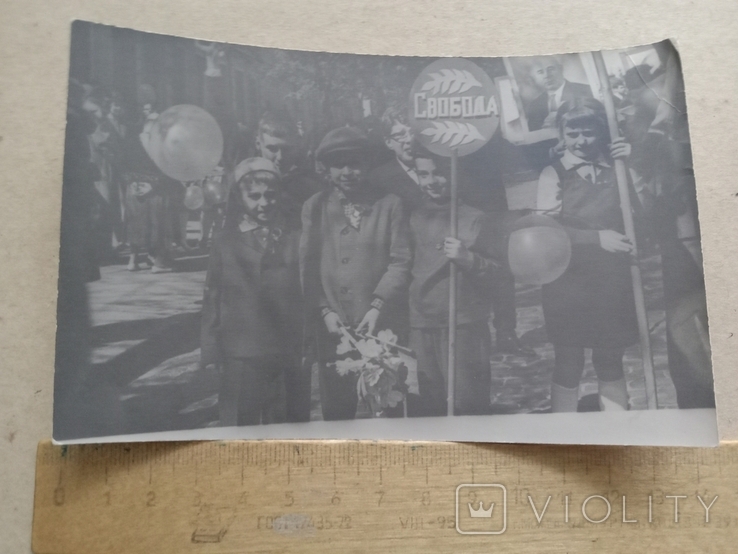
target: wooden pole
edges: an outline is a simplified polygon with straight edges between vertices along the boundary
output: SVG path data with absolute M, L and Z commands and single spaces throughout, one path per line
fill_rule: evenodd
M 627 171 L 623 160 L 615 159 L 614 165 L 618 187 L 625 230 L 625 234 L 634 246 L 631 255 L 631 274 L 635 299 L 636 309 L 640 340 L 648 409 L 658 409 L 653 361 L 648 323 L 640 269 L 638 263 L 638 252 L 628 184 Z M 619 139 L 619 131 L 618 122 L 608 75 L 603 57 L 601 52 L 592 52 L 597 70 L 607 116 L 611 140 Z
M 456 326 L 457 316 L 456 311 L 457 289 L 457 277 L 458 269 L 456 264 L 451 261 L 450 266 L 449 293 L 449 327 L 447 397 L 447 416 L 454 416 L 456 353 Z M 457 238 L 458 233 L 458 149 L 453 147 L 451 158 L 451 193 L 450 216 L 450 237 Z

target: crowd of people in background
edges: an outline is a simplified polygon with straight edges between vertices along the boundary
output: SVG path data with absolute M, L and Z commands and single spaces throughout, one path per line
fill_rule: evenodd
M 139 137 L 157 118 L 152 101 L 143 102 L 136 114 L 126 113 L 124 106 L 128 104 L 115 92 L 109 93 L 98 87 L 71 80 L 69 94 L 67 151 L 76 153 L 73 165 L 80 177 L 74 184 L 76 190 L 71 194 L 85 204 L 85 213 L 89 214 L 85 236 L 87 241 L 87 264 L 92 268 L 90 280 L 98 276 L 100 266 L 117 263 L 124 255 L 128 255 L 127 269 L 137 272 L 142 266 L 149 267 L 153 273 L 171 271 L 172 252 L 188 247 L 181 222 L 185 208 L 182 202 L 184 185 L 166 177 L 146 154 Z

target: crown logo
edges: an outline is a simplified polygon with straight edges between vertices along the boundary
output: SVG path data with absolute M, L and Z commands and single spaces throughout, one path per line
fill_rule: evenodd
M 492 501 L 488 509 L 484 509 L 483 502 L 480 500 L 478 504 L 480 506 L 476 510 L 473 508 L 472 503 L 468 503 L 469 512 L 471 518 L 491 518 L 494 505 Z

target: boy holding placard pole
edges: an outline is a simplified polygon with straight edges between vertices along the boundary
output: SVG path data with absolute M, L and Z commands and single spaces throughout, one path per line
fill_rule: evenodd
M 451 183 L 443 173 L 441 160 L 425 151 L 415 156 L 415 170 L 423 197 L 409 219 L 414 252 L 410 293 L 410 346 L 417 354 L 420 400 L 417 413 L 409 412 L 410 416 L 473 415 L 489 413 L 491 380 L 490 363 L 491 338 L 488 323 L 491 310 L 493 273 L 496 265 L 490 253 L 493 242 L 489 218 L 481 211 L 461 203 L 456 207 L 451 197 Z M 456 399 L 448 403 L 447 395 Z M 455 316 L 456 322 L 451 322 L 449 316 Z M 455 210 L 455 222 L 450 221 Z M 453 233 L 453 222 L 458 232 Z

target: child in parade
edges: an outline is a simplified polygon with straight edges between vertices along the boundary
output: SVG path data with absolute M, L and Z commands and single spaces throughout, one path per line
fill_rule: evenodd
M 314 172 L 308 169 L 297 125 L 285 112 L 266 111 L 260 118 L 255 141 L 256 154 L 273 162 L 282 175 L 283 212 L 293 226 L 300 227 L 302 207 L 305 201 L 325 187 L 315 178 Z M 311 372 L 315 360 L 314 341 L 308 334 L 305 338 L 306 349 L 303 353 L 303 366 L 300 370 L 288 374 L 286 382 L 287 408 L 287 422 L 304 422 L 310 420 Z
M 303 328 L 302 303 L 299 270 L 299 230 L 291 225 L 279 208 L 282 195 L 280 173 L 271 161 L 261 158 L 250 158 L 240 163 L 234 170 L 235 184 L 232 189 L 224 229 L 216 238 L 211 251 L 205 289 L 201 332 L 202 366 L 219 364 L 221 373 L 219 400 L 220 424 L 226 426 L 284 422 L 286 418 L 285 393 L 285 375 L 299 367 Z
M 442 416 L 447 414 L 449 282 L 451 265 L 455 264 L 458 269 L 455 391 L 454 410 L 458 415 L 489 414 L 490 404 L 491 370 L 490 365 L 491 337 L 488 323 L 491 311 L 493 275 L 497 265 L 490 254 L 494 244 L 491 222 L 484 212 L 462 203 L 458 207 L 458 238 L 450 238 L 451 201 L 449 181 L 442 173 L 440 161 L 427 153 L 418 153 L 414 164 L 423 198 L 410 217 L 411 236 L 414 253 L 410 291 L 410 346 L 417 355 L 420 399 L 417 413 L 409 412 L 411 416 Z
M 370 176 L 370 180 L 375 187 L 380 188 L 401 198 L 407 211 L 411 211 L 421 202 L 423 195 L 419 187 L 417 175 L 415 171 L 414 158 L 416 137 L 409 120 L 406 107 L 398 105 L 393 105 L 387 108 L 381 118 L 381 125 L 384 142 L 386 146 L 393 154 L 394 158 L 373 170 Z
M 357 374 L 339 375 L 330 364 L 336 360 L 336 348 L 340 340 L 343 328 L 370 334 L 388 328 L 394 330 L 402 303 L 398 301 L 407 290 L 411 259 L 406 215 L 400 198 L 371 186 L 368 180 L 371 151 L 369 140 L 364 131 L 351 127 L 342 127 L 327 133 L 316 151 L 317 161 L 325 166 L 331 189 L 317 193 L 305 203 L 302 213 L 301 269 L 309 321 L 315 320 L 322 410 L 325 420 L 354 419 L 357 407 Z
M 285 198 L 285 213 L 299 225 L 302 207 L 305 201 L 324 188 L 316 179 L 312 171 L 308 171 L 297 126 L 286 113 L 266 111 L 259 120 L 255 143 L 257 155 L 273 162 L 282 175 L 283 191 Z
M 638 341 L 638 331 L 630 270 L 632 244 L 625 235 L 613 160 L 630 155 L 630 145 L 620 139 L 611 143 L 604 106 L 593 98 L 576 98 L 563 104 L 557 112 L 557 126 L 566 150 L 560 159 L 544 169 L 539 178 L 537 210 L 555 217 L 565 226 L 572 243 L 571 261 L 565 273 L 558 280 L 543 286 L 542 301 L 548 339 L 554 345 L 555 363 L 551 392 L 552 412 L 572 412 L 577 410 L 579 384 L 585 365 L 585 349 L 592 349 L 592 362 L 599 381 L 600 409 L 627 410 L 629 403 L 623 369 L 624 350 Z

